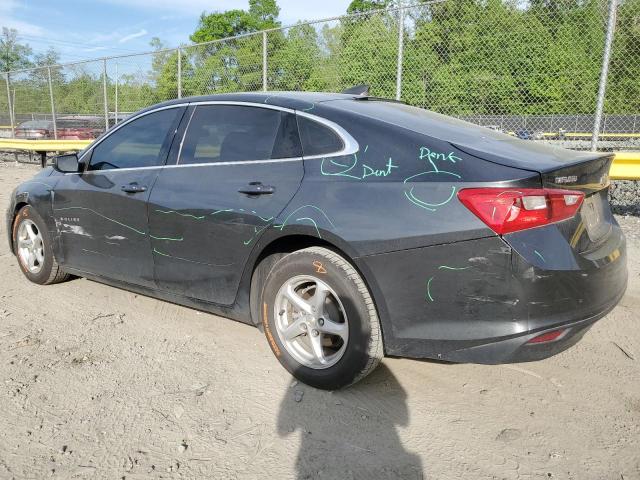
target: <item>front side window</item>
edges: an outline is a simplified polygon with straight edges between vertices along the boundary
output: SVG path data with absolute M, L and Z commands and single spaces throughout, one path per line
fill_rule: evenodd
M 230 105 L 201 105 L 196 107 L 189 122 L 179 159 L 179 164 L 193 164 L 275 159 L 282 158 L 301 157 L 301 149 L 295 116 L 289 113 L 277 110 L 257 107 Z
M 107 137 L 93 149 L 89 170 L 104 170 L 128 168 L 148 167 L 161 165 L 164 161 L 164 155 L 162 155 L 162 147 L 180 109 L 176 108 L 170 108 L 145 115 L 122 127 Z

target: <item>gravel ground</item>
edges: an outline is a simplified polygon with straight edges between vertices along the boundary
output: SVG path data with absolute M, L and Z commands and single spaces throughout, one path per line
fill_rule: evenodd
M 610 190 L 610 201 L 612 205 L 614 213 L 619 214 L 640 216 L 640 182 L 636 181 L 620 180 L 616 181 L 613 181 Z
M 381 367 L 363 382 L 347 390 L 333 393 L 318 391 L 293 381 L 272 355 L 263 336 L 255 328 L 82 279 L 44 288 L 29 284 L 4 243 L 4 223 L 0 227 L 0 379 L 0 479 L 84 478 L 133 479 L 151 478 L 282 479 L 350 478 L 509 479 L 523 478 L 598 479 L 640 479 L 640 245 L 638 217 L 620 216 L 619 221 L 628 234 L 630 281 L 627 293 L 617 308 L 591 330 L 577 346 L 555 357 L 535 363 L 496 366 L 460 365 L 386 358 Z M 0 207 L 3 212 L 12 186 L 32 175 L 35 167 L 0 163 Z

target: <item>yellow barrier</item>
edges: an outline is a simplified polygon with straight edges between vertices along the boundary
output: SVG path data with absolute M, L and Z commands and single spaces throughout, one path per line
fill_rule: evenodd
M 614 160 L 610 170 L 610 178 L 614 180 L 640 180 L 640 152 L 616 152 Z
M 92 142 L 89 140 L 38 140 L 16 139 L 0 139 L 0 150 L 18 150 L 42 152 L 51 152 L 70 151 L 81 150 Z

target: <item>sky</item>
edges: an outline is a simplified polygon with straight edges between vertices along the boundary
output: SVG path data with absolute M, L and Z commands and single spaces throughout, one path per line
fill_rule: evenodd
M 84 59 L 148 51 L 151 38 L 157 36 L 169 47 L 189 43 L 189 36 L 196 28 L 200 14 L 204 11 L 221 11 L 237 8 L 248 9 L 248 1 L 235 0 L 0 0 L 0 25 L 18 30 L 21 43 L 27 43 L 36 52 L 46 51 L 51 45 L 60 53 L 62 62 L 72 62 Z M 283 25 L 291 25 L 300 20 L 312 20 L 340 15 L 345 13 L 350 0 L 325 0 L 319 1 L 277 0 L 280 7 L 280 19 Z

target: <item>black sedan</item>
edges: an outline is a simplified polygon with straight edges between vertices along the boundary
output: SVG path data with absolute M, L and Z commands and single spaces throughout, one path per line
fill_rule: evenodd
M 497 363 L 539 360 L 570 347 L 620 300 L 627 283 L 624 236 L 611 213 L 607 197 L 612 154 L 575 152 L 537 144 L 404 104 L 363 95 L 283 92 L 221 95 L 174 100 L 145 109 L 105 133 L 78 155 L 58 156 L 56 164 L 16 188 L 7 215 L 9 242 L 25 275 L 34 283 L 51 284 L 75 274 L 261 327 L 277 359 L 299 380 L 320 388 L 334 389 L 354 383 L 372 371 L 385 354 L 460 362 Z

